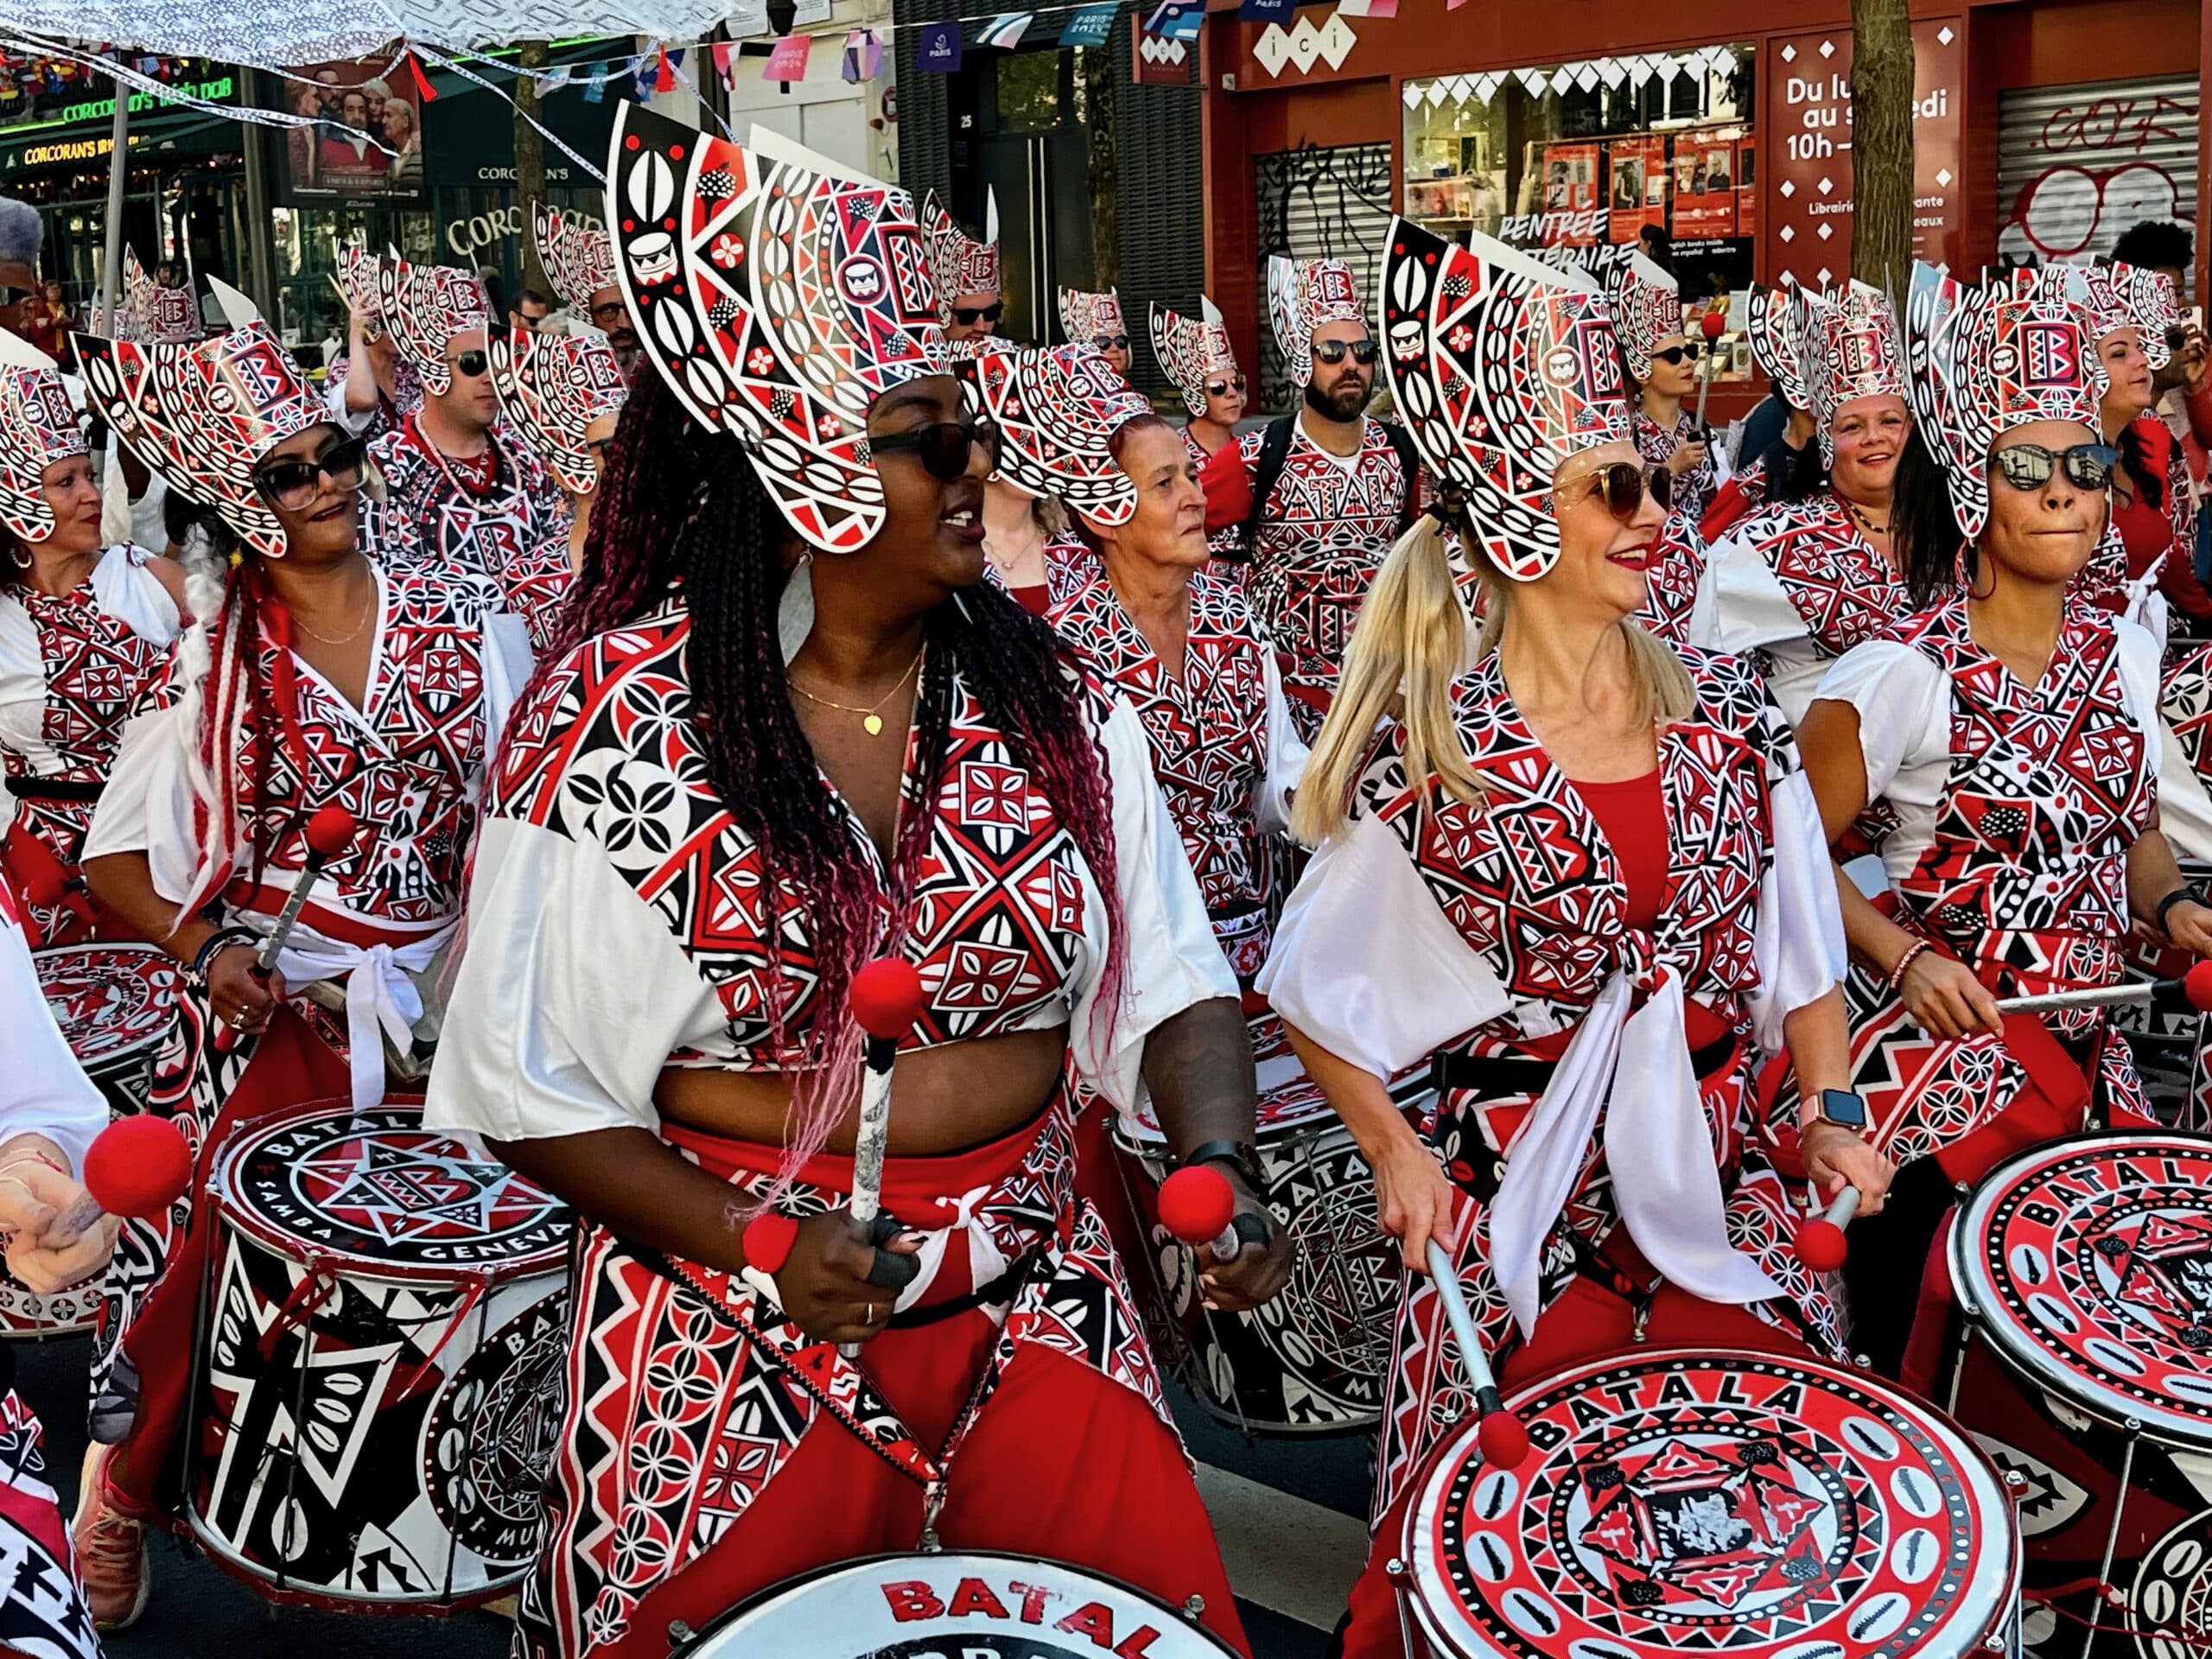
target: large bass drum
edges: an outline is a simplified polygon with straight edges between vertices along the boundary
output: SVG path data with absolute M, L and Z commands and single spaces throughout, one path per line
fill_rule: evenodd
M 1157 1659 L 1217 1659 L 1234 1651 L 1197 1622 L 1198 1609 L 1179 1611 L 1120 1583 L 1065 1564 L 1004 1554 L 978 1552 L 882 1556 L 844 1564 L 778 1585 L 729 1612 L 674 1650 L 683 1659 L 1093 1659 L 1109 1654 Z

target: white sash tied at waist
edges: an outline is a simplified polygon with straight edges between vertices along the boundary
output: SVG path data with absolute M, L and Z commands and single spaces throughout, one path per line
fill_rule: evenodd
M 412 1043 L 415 1025 L 425 1012 L 423 999 L 412 976 L 428 968 L 453 931 L 450 925 L 398 946 L 382 942 L 367 946 L 334 940 L 302 927 L 296 928 L 280 954 L 276 966 L 289 986 L 302 986 L 319 980 L 344 980 L 353 1109 L 365 1111 L 381 1104 L 385 1091 L 385 1037 L 404 1052 Z

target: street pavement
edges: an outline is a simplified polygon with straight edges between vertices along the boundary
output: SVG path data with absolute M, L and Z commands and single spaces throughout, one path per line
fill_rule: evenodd
M 1321 1659 L 1365 1552 L 1364 1515 L 1369 1489 L 1369 1438 L 1275 1440 L 1253 1443 L 1216 1423 L 1188 1397 L 1178 1395 L 1176 1408 L 1223 1548 L 1256 1659 Z M 163 1539 L 152 1546 L 153 1602 L 137 1628 L 106 1638 L 111 1659 L 499 1659 L 507 1653 L 510 1624 L 498 1616 L 475 1611 L 445 1620 L 352 1616 L 270 1605 L 181 1543 Z M 85 1417 L 89 1338 L 17 1346 L 18 1389 L 44 1422 L 49 1462 L 66 1503 L 72 1500 L 86 1446 Z

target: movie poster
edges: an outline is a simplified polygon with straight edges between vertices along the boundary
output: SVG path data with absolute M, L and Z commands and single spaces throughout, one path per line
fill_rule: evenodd
M 1606 149 L 1611 187 L 1608 200 L 1610 240 L 1616 244 L 1635 242 L 1644 225 L 1664 226 L 1668 182 L 1666 142 L 1663 135 L 1640 135 L 1611 139 Z
M 383 66 L 372 62 L 348 61 L 305 67 L 281 83 L 286 111 L 318 122 L 315 128 L 296 127 L 286 130 L 287 194 L 294 205 L 336 200 L 420 205 L 426 194 L 421 109 L 417 92 L 408 79 L 380 73 Z
M 1715 139 L 1707 135 L 1683 132 L 1675 138 L 1672 235 L 1678 240 L 1732 237 L 1736 234 L 1737 208 L 1735 181 L 1736 144 L 1733 139 Z
M 1756 234 L 1758 226 L 1756 135 L 1747 131 L 1738 139 L 1737 146 L 1737 234 L 1748 237 Z
M 1543 207 L 1547 245 L 1591 246 L 1599 243 L 1598 226 L 1602 223 L 1599 193 L 1600 145 L 1594 143 L 1550 143 L 1545 147 Z

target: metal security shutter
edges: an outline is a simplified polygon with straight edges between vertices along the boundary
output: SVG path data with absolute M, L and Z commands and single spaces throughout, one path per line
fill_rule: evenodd
M 1193 315 L 1205 280 L 1200 86 L 1140 86 L 1133 79 L 1132 12 L 1123 11 L 1105 48 L 1114 55 L 1121 290 L 1132 339 L 1132 378 L 1138 389 L 1156 398 L 1175 396 L 1151 350 L 1147 303 L 1153 299 Z
M 2000 264 L 2083 263 L 2108 252 L 2119 235 L 2140 219 L 2195 221 L 2200 86 L 2192 77 L 2174 76 L 2024 89 L 2001 93 L 1998 171 Z
M 1297 258 L 1338 257 L 1350 260 L 1372 327 L 1379 298 L 1380 264 L 1391 215 L 1392 146 L 1387 143 L 1262 153 L 1254 157 L 1260 251 L 1259 289 L 1262 302 L 1258 372 L 1260 403 L 1253 412 L 1279 412 L 1291 406 L 1294 395 L 1268 317 L 1265 298 L 1267 258 L 1278 252 Z
M 951 192 L 950 139 L 945 75 L 919 71 L 916 63 L 916 24 L 948 19 L 959 14 L 954 0 L 894 0 L 893 50 L 896 54 L 899 183 L 914 195 L 918 207 L 925 190 L 934 189 L 945 197 Z

